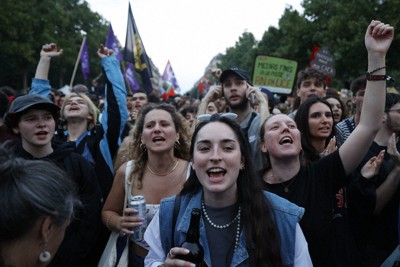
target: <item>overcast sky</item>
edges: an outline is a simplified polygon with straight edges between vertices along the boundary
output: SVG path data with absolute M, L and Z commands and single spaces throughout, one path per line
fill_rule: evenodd
M 97 12 L 107 20 L 111 22 L 115 34 L 123 47 L 125 43 L 129 1 L 131 4 L 132 12 L 145 48 L 147 53 L 162 74 L 169 59 L 179 85 L 183 93 L 191 89 L 197 80 L 201 78 L 207 66 L 213 57 L 219 53 L 225 53 L 226 48 L 234 46 L 244 31 L 253 33 L 258 42 L 262 37 L 263 33 L 271 26 L 278 27 L 278 22 L 283 13 L 286 6 L 290 5 L 301 13 L 303 10 L 300 4 L 301 0 L 276 0 L 270 1 L 260 0 L 153 0 L 86 0 L 89 4 L 92 11 Z

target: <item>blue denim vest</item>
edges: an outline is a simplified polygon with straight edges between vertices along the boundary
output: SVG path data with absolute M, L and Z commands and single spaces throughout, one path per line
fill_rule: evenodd
M 264 193 L 269 202 L 273 212 L 278 230 L 281 240 L 281 252 L 283 261 L 285 266 L 294 266 L 295 247 L 296 225 L 304 214 L 304 209 L 274 194 L 267 192 Z M 202 190 L 194 195 L 182 195 L 181 202 L 180 211 L 177 218 L 174 239 L 175 247 L 184 242 L 189 227 L 192 208 L 201 208 Z M 165 252 L 169 251 L 171 247 L 171 237 L 173 212 L 175 201 L 175 196 L 161 200 L 159 213 L 160 221 L 160 233 L 162 246 Z M 242 230 L 240 237 L 238 246 L 233 255 L 231 266 L 250 266 L 248 261 L 249 255 L 246 248 L 245 237 Z M 200 242 L 204 249 L 204 260 L 207 266 L 211 266 L 210 254 L 206 235 L 204 221 L 200 220 Z

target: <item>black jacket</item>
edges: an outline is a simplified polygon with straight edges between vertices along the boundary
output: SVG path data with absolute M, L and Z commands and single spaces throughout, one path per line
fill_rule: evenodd
M 83 206 L 77 210 L 73 219 L 70 225 L 66 230 L 65 237 L 52 261 L 49 266 L 91 266 L 87 264 L 88 254 L 92 251 L 96 244 L 101 224 L 101 218 L 102 196 L 95 174 L 94 169 L 88 161 L 80 155 L 74 152 L 75 148 L 75 143 L 65 143 L 60 145 L 53 144 L 53 152 L 40 160 L 48 160 L 54 163 L 64 170 L 75 183 L 77 187 L 77 191 Z M 21 145 L 15 145 L 14 150 L 16 156 L 32 160 L 37 159 L 23 149 Z

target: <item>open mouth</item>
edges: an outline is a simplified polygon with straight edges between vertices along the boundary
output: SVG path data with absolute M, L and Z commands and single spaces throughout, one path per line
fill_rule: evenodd
M 319 130 L 324 131 L 329 131 L 332 129 L 330 127 L 326 126 L 324 127 L 319 128 Z
M 279 142 L 279 144 L 293 144 L 293 141 L 291 137 L 287 136 L 283 137 Z
M 226 174 L 226 170 L 221 168 L 212 168 L 208 170 L 207 173 L 210 178 L 217 178 L 225 175 Z
M 34 134 L 37 136 L 42 137 L 43 137 L 47 136 L 48 132 L 46 131 L 40 131 Z
M 161 137 L 155 137 L 151 140 L 154 142 L 161 142 L 165 141 L 165 138 Z

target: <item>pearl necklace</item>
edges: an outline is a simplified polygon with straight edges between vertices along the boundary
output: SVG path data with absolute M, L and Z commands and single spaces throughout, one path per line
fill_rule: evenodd
M 179 160 L 176 160 L 176 162 L 172 168 L 166 173 L 162 174 L 157 173 L 150 168 L 148 164 L 146 164 L 146 166 L 150 173 L 154 174 L 152 175 L 161 176 L 165 176 L 171 174 L 176 168 L 178 166 Z
M 239 206 L 237 215 L 228 223 L 223 225 L 218 225 L 213 222 L 212 222 L 207 213 L 205 207 L 204 201 L 203 199 L 201 204 L 203 213 L 208 223 L 213 227 L 217 229 L 225 229 L 229 227 L 237 220 L 237 227 L 236 231 L 235 244 L 234 249 L 236 249 L 238 245 L 240 234 L 241 218 L 240 220 L 241 214 L 241 207 Z

